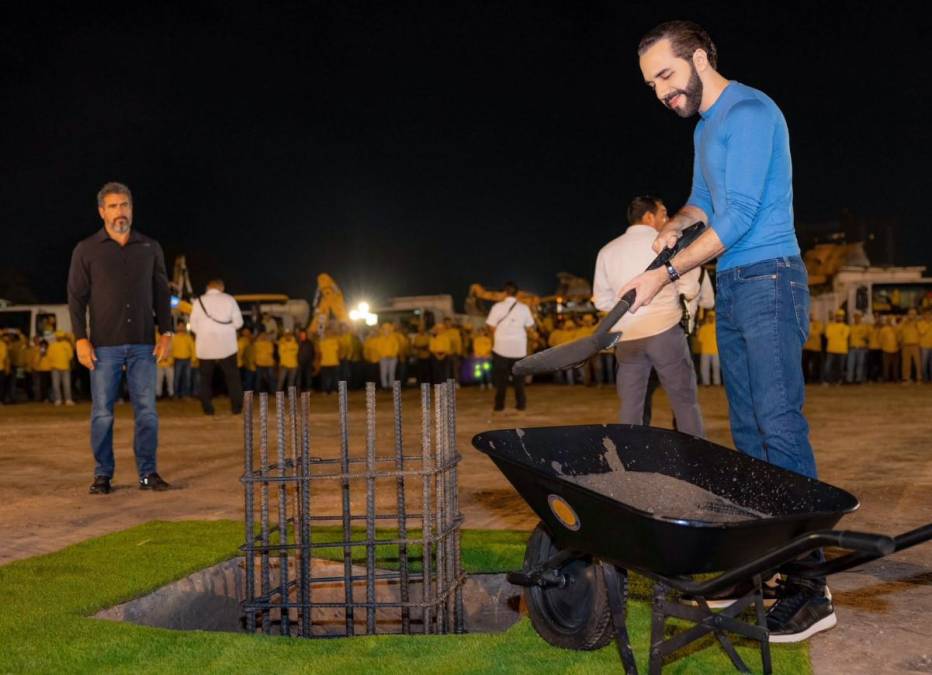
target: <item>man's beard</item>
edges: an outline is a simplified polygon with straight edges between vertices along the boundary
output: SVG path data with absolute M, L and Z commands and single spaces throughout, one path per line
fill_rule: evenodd
M 681 89 L 674 90 L 664 98 L 664 104 L 683 118 L 687 118 L 691 117 L 697 113 L 701 104 L 703 89 L 703 84 L 694 65 L 690 62 L 691 74 L 685 90 Z M 668 102 L 678 95 L 682 95 L 686 101 L 681 108 L 672 108 Z
M 112 226 L 113 231 L 118 234 L 124 234 L 128 232 L 130 228 L 131 224 L 128 218 L 120 217 L 113 221 Z

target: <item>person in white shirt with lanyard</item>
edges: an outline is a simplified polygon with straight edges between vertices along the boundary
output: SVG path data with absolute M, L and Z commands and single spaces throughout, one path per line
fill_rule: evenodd
M 200 395 L 203 410 L 206 415 L 214 415 L 214 408 L 212 402 L 212 384 L 214 368 L 221 367 L 229 394 L 233 414 L 240 414 L 243 403 L 242 385 L 236 361 L 237 351 L 237 331 L 243 324 L 242 314 L 235 299 L 224 292 L 224 282 L 216 278 L 208 283 L 206 293 L 194 300 L 190 321 L 191 331 L 197 336 L 196 351 L 201 370 Z
M 675 284 L 670 284 L 649 304 L 636 314 L 627 313 L 611 330 L 623 334 L 616 346 L 617 371 L 616 384 L 621 403 L 620 423 L 642 425 L 644 416 L 645 399 L 651 368 L 656 369 L 661 385 L 667 393 L 679 431 L 697 436 L 704 435 L 703 419 L 698 405 L 696 376 L 684 330 L 681 324 L 683 312 L 680 295 L 690 304 L 700 293 L 699 268 L 683 275 Z M 628 281 L 638 275 L 656 256 L 652 248 L 653 241 L 667 221 L 667 211 L 662 201 L 655 196 L 640 196 L 631 201 L 627 214 L 629 226 L 623 235 L 606 244 L 598 254 L 594 275 L 594 303 L 600 311 L 608 311 L 617 303 L 618 292 Z
M 517 296 L 518 287 L 514 282 L 508 282 L 503 286 L 507 297 L 493 306 L 485 322 L 493 332 L 493 382 L 496 388 L 494 410 L 503 411 L 508 382 L 510 377 L 515 388 L 516 407 L 519 411 L 526 409 L 526 398 L 523 376 L 512 376 L 512 368 L 515 362 L 527 356 L 527 329 L 534 326 L 534 320 L 527 305 L 518 301 Z

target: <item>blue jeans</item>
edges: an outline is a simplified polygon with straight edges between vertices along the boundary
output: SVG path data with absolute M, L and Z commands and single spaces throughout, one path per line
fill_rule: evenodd
M 808 436 L 809 428 L 803 413 L 804 387 L 801 363 L 802 346 L 808 337 L 810 301 L 806 270 L 800 258 L 795 256 L 764 261 L 717 272 L 716 325 L 722 373 L 729 405 L 729 414 L 733 440 L 739 450 L 751 456 L 812 478 L 817 476 L 815 460 Z
M 91 417 L 91 443 L 96 465 L 95 476 L 113 476 L 115 468 L 113 449 L 113 412 L 114 404 L 119 395 L 123 368 L 126 367 L 127 383 L 135 417 L 134 450 L 138 474 L 142 478 L 156 471 L 156 453 L 158 442 L 158 418 L 155 401 L 156 361 L 152 353 L 153 345 L 131 344 L 127 345 L 94 348 L 97 360 L 95 369 L 90 373 L 92 402 Z
M 865 348 L 851 348 L 848 353 L 847 360 L 847 370 L 846 381 L 849 383 L 863 383 L 866 379 L 866 366 L 868 350 Z
M 192 372 L 190 359 L 176 359 L 174 363 L 174 383 L 175 395 L 179 398 L 191 396 L 192 392 Z

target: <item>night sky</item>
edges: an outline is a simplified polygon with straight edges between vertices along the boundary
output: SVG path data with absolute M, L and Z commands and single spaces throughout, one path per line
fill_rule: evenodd
M 896 227 L 896 263 L 932 265 L 932 232 L 927 220 L 931 149 L 928 22 L 919 19 L 919 3 L 581 2 L 560 3 L 184 3 L 64 4 L 24 3 L 0 17 L 0 151 L 2 155 L 0 272 L 8 279 L 19 271 L 39 301 L 63 303 L 70 250 L 100 226 L 94 194 L 106 180 L 121 180 L 135 191 L 135 228 L 161 241 L 170 268 L 175 254 L 186 253 L 195 285 L 220 275 L 231 292 L 281 292 L 310 299 L 318 272 L 330 272 L 351 298 L 447 292 L 460 304 L 471 281 L 497 287 L 510 278 L 538 293 L 552 293 L 559 270 L 590 276 L 598 248 L 623 230 L 625 204 L 636 193 L 657 193 L 674 209 L 689 195 L 693 124 L 662 108 L 642 81 L 636 58 L 637 39 L 659 21 L 683 17 L 702 23 L 718 45 L 720 73 L 765 91 L 783 108 L 791 134 L 798 229 L 805 242 L 810 224 L 834 220 L 845 207 L 876 230 Z

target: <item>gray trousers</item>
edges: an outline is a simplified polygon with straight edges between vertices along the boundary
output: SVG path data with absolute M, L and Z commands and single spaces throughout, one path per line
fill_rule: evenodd
M 53 369 L 51 372 L 51 381 L 52 385 L 51 390 L 53 402 L 72 401 L 71 384 L 71 372 L 68 370 L 57 370 Z M 64 398 L 61 396 L 64 392 Z
M 620 423 L 642 425 L 646 390 L 651 368 L 656 369 L 662 387 L 665 391 L 670 402 L 679 432 L 704 437 L 704 427 L 701 412 L 698 404 L 696 375 L 685 334 L 678 324 L 657 335 L 642 339 L 619 342 L 616 346 L 617 374 L 616 387 L 621 400 Z

